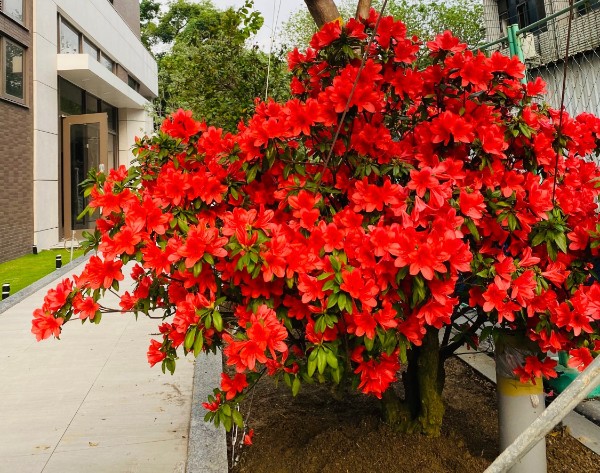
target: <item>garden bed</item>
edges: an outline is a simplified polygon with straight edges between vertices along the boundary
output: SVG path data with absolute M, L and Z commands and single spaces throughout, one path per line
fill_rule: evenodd
M 244 415 L 250 410 L 249 424 L 255 431 L 252 447 L 244 447 L 239 465 L 229 471 L 236 473 L 317 473 L 417 472 L 442 473 L 482 472 L 498 454 L 498 434 L 495 386 L 456 358 L 447 363 L 447 380 L 444 392 L 447 406 L 442 437 L 436 438 L 397 434 L 380 422 L 377 400 L 371 397 L 350 396 L 341 403 L 330 397 L 325 386 L 304 385 L 298 397 L 293 399 L 283 382 L 276 388 L 271 379 L 261 379 L 253 396 L 247 399 L 242 407 Z M 558 429 L 547 436 L 548 473 L 568 473 L 578 471 L 597 471 L 600 457 L 582 445 L 562 429 Z

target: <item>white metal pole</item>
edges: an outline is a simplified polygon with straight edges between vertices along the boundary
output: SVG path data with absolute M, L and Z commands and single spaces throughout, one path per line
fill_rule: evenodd
M 497 373 L 497 390 L 500 452 L 504 450 L 510 446 L 516 438 L 532 424 L 542 413 L 545 407 L 542 378 L 537 378 L 535 384 L 529 383 L 522 383 L 517 379 L 504 377 Z M 542 439 L 519 461 L 510 468 L 510 473 L 547 473 L 547 468 L 545 439 Z

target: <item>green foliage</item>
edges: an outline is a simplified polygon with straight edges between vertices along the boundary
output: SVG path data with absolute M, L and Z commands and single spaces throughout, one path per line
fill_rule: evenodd
M 272 57 L 270 66 L 268 56 L 256 46 L 248 46 L 248 39 L 262 27 L 263 18 L 253 7 L 253 0 L 249 0 L 238 10 L 231 8 L 220 10 L 209 0 L 193 3 L 189 0 L 178 0 L 171 2 L 163 13 L 156 13 L 154 0 L 144 0 L 142 31 L 144 42 L 156 52 L 159 69 L 159 98 L 154 102 L 157 120 L 179 108 L 191 109 L 196 116 L 214 125 L 230 131 L 235 130 L 240 119 L 248 118 L 254 112 L 254 98 L 265 96 L 268 67 L 270 67 L 269 83 L 269 96 L 279 100 L 287 98 L 287 75 L 283 59 L 279 56 Z
M 445 30 L 450 30 L 463 41 L 471 46 L 479 43 L 484 39 L 483 6 L 479 0 L 389 0 L 384 14 L 393 16 L 406 24 L 409 35 L 416 35 L 423 41 L 427 41 Z M 283 43 L 290 48 L 296 47 L 305 48 L 308 44 L 313 34 L 317 31 L 316 26 L 306 9 L 301 9 L 292 16 L 283 26 Z M 341 16 L 347 20 L 355 15 L 357 1 L 343 0 L 338 5 Z M 379 11 L 382 4 L 382 0 L 373 0 L 373 7 Z

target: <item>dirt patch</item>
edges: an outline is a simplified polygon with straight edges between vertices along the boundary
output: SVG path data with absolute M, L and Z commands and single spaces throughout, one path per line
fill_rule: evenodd
M 234 473 L 421 473 L 445 473 L 482 472 L 498 454 L 498 434 L 495 386 L 458 359 L 447 362 L 447 380 L 444 395 L 447 405 L 442 437 L 436 439 L 395 433 L 381 422 L 377 400 L 363 396 L 349 396 L 342 402 L 333 400 L 325 386 L 304 385 L 297 398 L 293 398 L 285 384 L 276 388 L 270 379 L 263 379 L 257 387 L 250 406 L 249 398 L 242 407 L 243 414 L 250 407 L 250 425 L 255 429 L 254 446 L 243 448 L 240 463 L 230 471 Z M 549 473 L 565 473 L 587 471 L 598 471 L 599 457 L 560 429 L 549 434 L 547 440 Z

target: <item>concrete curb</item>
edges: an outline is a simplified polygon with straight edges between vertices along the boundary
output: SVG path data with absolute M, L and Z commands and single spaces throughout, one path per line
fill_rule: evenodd
M 223 427 L 216 428 L 214 424 L 205 422 L 204 417 L 207 411 L 201 404 L 206 401 L 208 396 L 213 394 L 212 389 L 220 385 L 220 377 L 222 370 L 222 355 L 219 350 L 216 354 L 202 354 L 197 357 L 195 362 L 190 427 L 188 440 L 187 473 L 228 473 L 228 465 L 226 435 Z
M 79 265 L 90 258 L 91 254 L 87 254 L 79 257 L 49 274 L 43 278 L 17 292 L 0 302 L 0 314 L 17 304 L 21 302 L 41 289 L 45 286 L 60 278 L 70 272 Z

